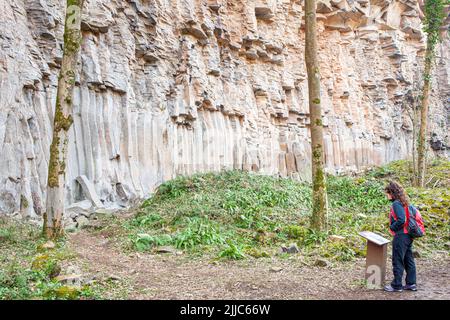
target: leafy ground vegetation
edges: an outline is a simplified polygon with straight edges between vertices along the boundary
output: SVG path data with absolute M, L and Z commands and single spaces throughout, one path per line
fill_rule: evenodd
M 62 274 L 62 270 L 78 260 L 78 256 L 66 246 L 67 239 L 63 238 L 56 242 L 47 242 L 43 236 L 39 227 L 18 221 L 13 221 L 2 218 L 0 222 L 0 300 L 44 299 L 49 300 L 95 299 L 102 298 L 103 292 L 113 284 L 109 282 L 99 283 L 92 281 L 88 284 L 76 286 L 69 284 L 66 277 Z
M 346 273 L 357 263 L 362 268 L 366 241 L 357 234 L 365 229 L 389 237 L 387 218 L 389 203 L 385 198 L 383 188 L 388 180 L 399 180 L 406 188 L 413 204 L 419 208 L 425 220 L 427 235 L 415 243 L 416 250 L 428 261 L 435 261 L 437 252 L 447 258 L 450 238 L 449 190 L 450 162 L 438 160 L 431 162 L 428 172 L 426 188 L 411 188 L 411 162 L 399 161 L 375 168 L 355 177 L 327 176 L 329 213 L 327 230 L 316 232 L 308 228 L 311 209 L 311 188 L 309 184 L 287 179 L 276 178 L 238 171 L 202 174 L 174 179 L 161 185 L 153 197 L 143 202 L 140 207 L 122 215 L 99 215 L 96 222 L 87 229 L 60 241 L 49 249 L 35 226 L 0 219 L 0 299 L 90 299 L 135 297 L 131 292 L 141 297 L 175 297 L 174 289 L 182 283 L 172 274 L 160 282 L 165 284 L 173 281 L 174 288 L 153 288 L 153 294 L 143 293 L 150 286 L 157 286 L 159 277 L 168 270 L 179 273 L 180 263 L 196 275 L 205 273 L 205 280 L 226 278 L 223 273 L 244 271 L 247 262 L 253 265 L 283 265 L 286 270 L 295 264 L 294 257 L 301 257 L 302 276 L 308 275 L 308 270 L 322 264 L 345 268 Z M 130 271 L 141 291 L 127 287 L 128 280 L 109 275 L 85 282 L 81 286 L 73 287 L 60 280 L 60 272 L 73 263 L 82 263 L 87 268 L 110 268 L 109 272 Z M 161 252 L 173 253 L 174 261 L 155 260 Z M 256 297 L 257 293 L 252 285 L 246 298 Z M 216 288 L 215 294 L 222 298 L 233 288 L 223 292 Z M 215 271 L 201 264 L 205 261 L 218 267 Z M 153 273 L 139 276 L 140 271 Z M 339 276 L 334 276 L 327 281 L 335 281 Z M 274 267 L 272 271 L 277 273 L 281 268 Z M 298 281 L 306 284 L 309 278 Z M 277 298 L 284 298 L 286 290 Z M 295 266 L 291 276 L 296 277 Z M 287 253 L 293 248 L 296 254 Z M 155 270 L 147 270 L 151 264 Z M 147 260 L 132 260 L 140 257 Z M 249 271 L 249 278 L 255 271 Z M 352 276 L 344 275 L 343 280 Z M 189 289 L 193 284 L 185 284 Z M 164 294 L 157 291 L 168 290 Z
M 448 212 L 450 197 L 448 182 L 450 167 L 448 162 L 436 161 L 432 163 L 429 172 L 429 188 L 420 189 L 409 187 L 411 178 L 410 163 L 406 161 L 397 161 L 383 167 L 373 169 L 358 177 L 327 177 L 329 210 L 328 227 L 324 232 L 316 232 L 308 228 L 311 209 L 311 185 L 288 179 L 276 178 L 237 171 L 231 171 L 214 174 L 210 173 L 178 178 L 161 185 L 153 197 L 144 202 L 137 215 L 125 224 L 130 240 L 130 247 L 139 251 L 150 251 L 161 246 L 171 246 L 195 255 L 214 255 L 218 259 L 238 259 L 268 257 L 277 254 L 281 247 L 295 244 L 305 256 L 319 256 L 336 261 L 350 261 L 357 257 L 365 256 L 365 240 L 358 235 L 358 231 L 367 230 L 388 236 L 387 215 L 389 203 L 386 199 L 383 190 L 387 181 L 391 179 L 401 181 L 411 196 L 411 202 L 419 208 L 427 224 L 427 236 L 416 243 L 424 255 L 431 254 L 435 249 L 442 248 L 449 240 L 449 216 Z
M 62 285 L 52 279 L 59 275 L 61 269 L 60 262 L 74 258 L 64 248 L 64 241 L 58 242 L 52 250 L 47 250 L 44 246 L 45 241 L 40 234 L 38 228 L 22 223 L 9 221 L 5 219 L 0 219 L 0 299 L 23 299 L 44 298 L 53 299 L 58 297 L 63 298 L 79 298 L 83 295 L 90 293 L 85 290 L 77 292 L 68 287 Z

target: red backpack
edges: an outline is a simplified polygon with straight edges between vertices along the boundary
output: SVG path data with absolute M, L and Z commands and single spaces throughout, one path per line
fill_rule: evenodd
M 408 233 L 412 238 L 416 238 L 421 237 L 425 235 L 425 231 L 424 222 L 422 217 L 419 211 L 415 207 L 411 206 L 413 209 L 413 214 L 410 215 L 409 211 L 409 207 L 406 207 L 406 220 L 405 224 L 407 228 Z
M 425 235 L 425 229 L 423 219 L 418 209 L 413 206 L 410 207 L 413 208 L 413 213 L 411 216 L 409 210 L 409 206 L 405 207 L 406 216 L 406 220 L 404 225 L 403 228 L 405 234 L 409 234 L 412 238 L 417 238 L 421 237 Z M 395 220 L 397 220 L 397 217 L 395 213 L 391 207 L 391 213 Z M 396 234 L 394 232 L 390 231 L 392 235 Z

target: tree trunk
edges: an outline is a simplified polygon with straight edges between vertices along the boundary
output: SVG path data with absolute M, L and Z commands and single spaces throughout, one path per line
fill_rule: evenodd
M 81 24 L 81 11 L 84 0 L 67 0 L 64 37 L 64 51 L 61 68 L 58 81 L 58 85 L 54 118 L 53 137 L 50 149 L 50 158 L 48 172 L 48 178 L 46 208 L 44 215 L 43 233 L 49 238 L 55 238 L 63 234 L 62 218 L 64 211 L 65 187 L 65 179 L 69 130 L 73 121 L 72 115 L 73 111 L 72 103 L 75 84 L 75 71 L 77 67 L 82 37 L 80 28 Z
M 305 59 L 308 77 L 309 104 L 311 137 L 312 171 L 313 193 L 313 209 L 311 221 L 311 225 L 313 229 L 320 230 L 324 228 L 326 223 L 327 205 L 326 183 L 325 182 L 323 144 L 323 127 L 321 111 L 320 88 L 320 79 L 319 66 L 317 57 L 316 14 L 316 0 L 305 0 L 305 35 L 306 39 L 305 44 Z
M 418 143 L 418 173 L 417 186 L 424 187 L 425 174 L 426 168 L 426 145 L 427 127 L 427 123 L 429 104 L 429 97 L 431 82 L 431 68 L 433 56 L 433 52 L 430 45 L 427 41 L 427 46 L 425 58 L 424 82 L 421 105 L 420 116 L 420 123 Z
M 412 153 L 413 151 L 412 160 L 412 166 L 413 178 L 412 182 L 413 186 L 418 184 L 418 180 L 417 159 L 417 153 L 416 155 L 417 149 L 416 143 L 417 139 L 417 103 L 416 99 L 414 99 L 413 110 L 412 109 L 413 115 L 413 120 L 412 118 L 413 125 L 412 132 L 413 136 L 412 145 Z

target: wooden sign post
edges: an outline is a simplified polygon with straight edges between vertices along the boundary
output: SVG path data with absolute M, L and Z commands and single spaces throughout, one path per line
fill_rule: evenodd
M 383 287 L 385 280 L 386 269 L 387 253 L 387 244 L 391 241 L 379 235 L 372 232 L 367 231 L 363 231 L 358 234 L 366 239 L 367 239 L 366 269 L 365 274 L 365 278 L 367 281 L 368 286 L 375 287 Z

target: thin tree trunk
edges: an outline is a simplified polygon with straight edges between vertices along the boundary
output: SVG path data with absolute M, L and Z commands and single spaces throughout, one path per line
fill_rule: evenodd
M 324 168 L 323 139 L 323 125 L 321 112 L 319 63 L 317 58 L 316 11 L 316 0 L 306 0 L 305 3 L 305 59 L 308 77 L 309 104 L 311 137 L 312 171 L 313 193 L 313 209 L 311 221 L 312 228 L 319 230 L 323 229 L 326 223 L 327 205 L 326 207 L 327 198 Z
M 417 154 L 416 156 L 417 149 L 416 145 L 417 137 L 417 106 L 416 101 L 414 101 L 413 110 L 413 120 L 412 118 L 413 124 L 413 130 L 412 151 L 413 155 L 412 162 L 413 179 L 412 183 L 413 185 L 417 185 L 418 184 L 417 179 L 418 181 L 417 162 Z
M 48 172 L 48 178 L 46 208 L 44 215 L 43 233 L 49 238 L 55 238 L 63 234 L 62 218 L 64 211 L 66 163 L 67 159 L 69 130 L 73 122 L 73 108 L 72 103 L 75 84 L 75 71 L 77 67 L 82 37 L 80 28 L 81 22 L 81 11 L 84 0 L 67 0 L 64 37 L 64 51 L 61 68 L 59 76 L 56 102 L 54 118 L 53 137 L 50 149 L 50 158 Z
M 427 46 L 425 58 L 424 81 L 420 113 L 420 123 L 418 143 L 418 186 L 424 187 L 425 174 L 426 168 L 426 145 L 427 127 L 427 123 L 429 104 L 429 97 L 431 82 L 431 69 L 433 53 L 430 47 L 430 43 L 427 43 Z

